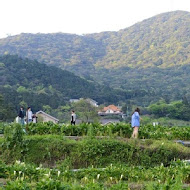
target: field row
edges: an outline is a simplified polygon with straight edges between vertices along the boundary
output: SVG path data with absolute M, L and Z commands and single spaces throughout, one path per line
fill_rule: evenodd
M 68 125 L 64 125 L 54 124 L 50 122 L 46 123 L 39 123 L 35 124 L 33 123 L 28 126 L 23 127 L 26 129 L 28 135 L 33 135 L 37 134 L 41 135 L 48 134 L 61 134 L 67 136 L 84 136 L 88 135 L 97 136 L 118 136 L 126 138 L 130 138 L 132 133 L 132 129 L 130 125 L 128 124 L 122 123 L 105 125 L 97 124 L 88 124 L 84 123 L 76 126 Z M 139 132 L 139 138 L 144 139 L 154 139 L 183 140 L 190 140 L 190 127 L 175 127 L 155 126 L 155 127 L 151 125 L 147 125 L 145 126 L 141 126 Z M 18 124 L 12 124 L 6 125 L 0 124 L 0 133 L 4 133 L 5 129 Z
M 38 134 L 62 134 L 66 136 L 85 136 L 91 134 L 89 135 L 100 136 L 119 136 L 127 138 L 130 138 L 132 133 L 132 129 L 130 125 L 128 124 L 122 123 L 105 125 L 97 124 L 86 124 L 86 123 L 75 126 L 67 125 L 58 125 L 50 123 L 36 123 L 38 124 L 33 124 L 29 125 L 28 129 L 28 133 L 29 135 Z M 166 139 L 170 140 L 175 139 L 186 140 L 190 140 L 190 127 L 171 127 L 157 126 L 147 125 L 145 126 L 141 126 L 139 132 L 139 138 L 144 139 Z
M 86 169 L 75 170 L 75 171 L 67 169 L 60 167 L 52 169 L 44 168 L 41 166 L 37 167 L 32 164 L 26 164 L 23 162 L 17 161 L 12 165 L 6 165 L 3 163 L 0 164 L 0 176 L 4 179 L 4 183 L 6 183 L 2 189 L 28 189 L 56 189 L 60 190 L 65 189 L 69 190 L 72 189 L 76 189 L 80 190 L 85 189 L 116 189 L 120 190 L 129 188 L 133 190 L 133 187 L 139 186 L 139 188 L 150 189 L 168 189 L 179 190 L 184 188 L 184 186 L 189 186 L 190 182 L 190 166 L 186 163 L 181 161 L 177 161 L 173 162 L 170 166 L 166 167 L 162 165 L 151 168 L 144 168 L 140 166 L 135 166 L 111 165 L 105 168 L 100 169 L 91 167 Z

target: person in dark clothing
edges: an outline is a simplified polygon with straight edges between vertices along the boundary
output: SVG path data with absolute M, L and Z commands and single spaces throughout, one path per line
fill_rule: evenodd
M 76 116 L 75 111 L 72 111 L 71 118 L 71 125 L 75 125 L 76 120 Z
M 21 105 L 18 115 L 19 119 L 19 123 L 22 125 L 24 125 L 24 120 L 25 114 L 24 113 L 24 109 Z

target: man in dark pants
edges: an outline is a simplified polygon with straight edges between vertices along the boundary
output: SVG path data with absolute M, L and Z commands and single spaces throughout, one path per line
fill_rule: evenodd
M 19 119 L 19 123 L 22 125 L 24 125 L 24 109 L 21 105 L 18 115 Z
M 72 111 L 71 118 L 71 125 L 75 125 L 76 120 L 76 116 L 75 111 Z

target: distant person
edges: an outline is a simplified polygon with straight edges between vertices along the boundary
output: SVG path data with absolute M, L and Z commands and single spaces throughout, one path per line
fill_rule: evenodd
M 26 113 L 27 123 L 31 123 L 32 122 L 33 114 L 31 110 L 31 106 L 30 108 L 29 106 Z
M 75 111 L 72 111 L 71 116 L 71 125 L 75 125 L 76 121 L 76 116 Z
M 132 115 L 131 121 L 131 125 L 133 129 L 132 138 L 138 138 L 138 132 L 140 125 L 140 109 L 138 108 L 136 108 Z
M 37 123 L 37 118 L 39 118 L 35 115 L 37 114 L 33 114 L 32 118 L 32 122 L 35 123 Z
M 24 109 L 21 105 L 18 115 L 19 119 L 19 123 L 22 125 L 24 125 L 24 115 L 25 117 L 24 110 Z

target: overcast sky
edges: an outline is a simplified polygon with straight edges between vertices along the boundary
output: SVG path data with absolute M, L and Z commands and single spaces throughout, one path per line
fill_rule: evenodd
M 102 32 L 103 31 L 116 31 L 125 28 L 145 19 L 164 12 L 180 10 L 190 11 L 190 0 L 0 0 L 0 38 L 5 37 L 8 35 L 13 35 L 23 33 L 53 33 L 57 32 L 81 34 Z

